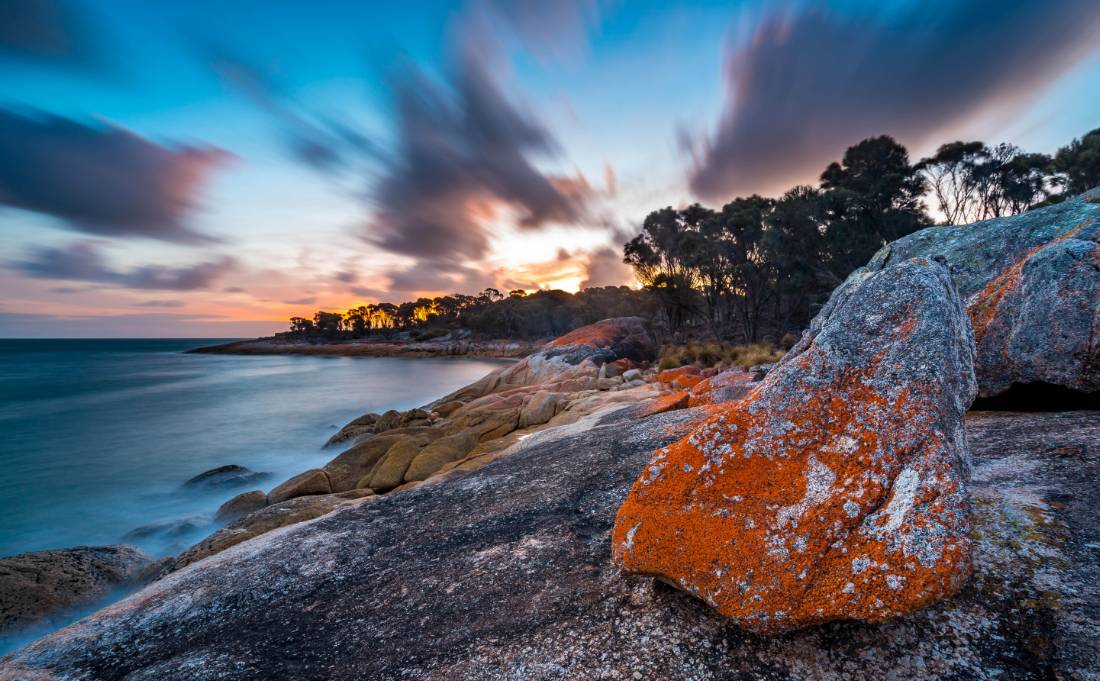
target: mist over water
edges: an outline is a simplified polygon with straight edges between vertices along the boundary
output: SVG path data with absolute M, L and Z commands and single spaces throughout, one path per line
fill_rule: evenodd
M 335 429 L 364 412 L 414 408 L 473 381 L 502 363 L 491 359 L 420 359 L 283 356 L 258 357 L 183 354 L 187 350 L 212 340 L 0 340 L 0 552 L 0 557 L 40 549 L 130 542 L 158 557 L 177 553 L 215 529 L 211 514 L 227 499 L 247 489 L 270 489 L 291 475 L 326 462 L 338 452 L 320 450 Z M 183 483 L 203 471 L 232 463 L 271 474 L 261 481 L 235 487 L 192 488 Z

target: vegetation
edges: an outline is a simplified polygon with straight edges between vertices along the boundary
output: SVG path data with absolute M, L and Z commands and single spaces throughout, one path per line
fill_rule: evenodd
M 790 346 L 783 347 L 770 343 L 761 343 L 736 345 L 719 341 L 692 341 L 684 344 L 666 344 L 662 349 L 658 362 L 658 369 L 663 370 L 691 364 L 704 368 L 715 367 L 721 369 L 733 367 L 749 367 L 778 361 Z
M 944 224 L 958 224 L 1018 213 L 1100 185 L 1100 132 L 1098 128 L 1060 149 L 1053 157 L 1024 152 L 1013 145 L 955 141 L 941 146 L 929 157 L 911 164 L 906 148 L 889 136 L 871 137 L 853 146 L 822 172 L 817 186 L 795 186 L 777 199 L 754 196 L 735 198 L 716 210 L 695 203 L 680 209 L 664 207 L 648 214 L 638 235 L 624 245 L 624 258 L 644 288 L 612 287 L 590 288 L 574 294 L 558 290 L 502 293 L 491 287 L 474 296 L 457 294 L 393 304 L 386 302 L 360 306 L 341 313 L 320 311 L 311 318 L 293 317 L 287 337 L 332 340 L 407 333 L 409 337 L 427 340 L 460 330 L 482 337 L 528 339 L 549 338 L 607 317 L 637 315 L 652 320 L 658 334 L 680 344 L 667 350 L 668 361 L 706 365 L 760 363 L 776 353 L 776 340 L 802 329 L 830 291 L 885 244 L 935 222 L 927 211 L 926 200 Z

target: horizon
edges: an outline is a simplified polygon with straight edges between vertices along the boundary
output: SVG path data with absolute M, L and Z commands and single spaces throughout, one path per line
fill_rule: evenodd
M 795 184 L 815 183 L 826 165 L 863 138 L 886 133 L 905 145 L 913 162 L 953 139 L 1014 144 L 1029 152 L 1051 153 L 1100 124 L 1100 4 L 1029 0 L 1006 7 L 984 0 L 927 6 L 905 1 L 884 9 L 870 2 L 787 3 L 780 9 L 753 2 L 678 4 L 427 2 L 400 8 L 346 2 L 159 6 L 128 0 L 111 3 L 11 0 L 2 7 L 9 30 L 0 32 L 0 79 L 10 96 L 0 106 L 0 278 L 0 339 L 235 339 L 271 335 L 296 314 L 485 289 L 566 289 L 637 283 L 621 249 L 650 211 L 666 206 L 721 205 L 739 195 L 775 196 Z

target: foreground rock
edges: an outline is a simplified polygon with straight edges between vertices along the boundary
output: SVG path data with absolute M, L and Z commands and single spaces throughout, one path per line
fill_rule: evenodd
M 462 478 L 340 508 L 328 516 L 255 539 L 169 576 L 125 601 L 22 650 L 0 663 L 2 678 L 175 679 L 600 679 L 734 679 L 738 678 L 795 679 L 1091 679 L 1100 655 L 1100 503 L 1094 483 L 1100 476 L 1100 417 L 1094 412 L 1032 415 L 982 414 L 970 416 L 975 575 L 957 596 L 881 625 L 836 622 L 778 637 L 754 637 L 698 600 L 649 578 L 624 576 L 610 563 L 610 535 L 616 510 L 655 449 L 680 437 L 700 410 L 682 410 L 638 422 L 633 406 L 614 413 L 617 421 L 562 437 L 540 432 L 535 443 Z
M 1100 391 L 1100 188 L 1089 193 L 1043 209 L 960 227 L 931 227 L 895 241 L 876 254 L 869 266 L 874 269 L 915 257 L 942 257 L 948 265 L 971 318 L 977 344 L 976 372 L 981 396 L 994 396 L 1017 384 L 1046 383 L 1086 392 Z
M 135 547 L 124 545 L 85 547 L 25 553 L 0 559 L 0 635 L 31 626 L 42 624 L 53 616 L 96 602 L 114 590 L 131 583 L 152 560 L 149 556 Z
M 918 609 L 958 591 L 970 573 L 970 531 L 965 483 L 970 467 L 962 416 L 974 397 L 973 342 L 967 318 L 945 267 L 921 258 L 853 279 L 836 291 L 803 339 L 747 399 L 724 409 L 688 437 L 656 453 L 619 512 L 614 533 L 614 559 L 627 571 L 659 576 L 698 596 L 745 628 L 760 633 L 776 633 L 842 618 L 877 622 Z

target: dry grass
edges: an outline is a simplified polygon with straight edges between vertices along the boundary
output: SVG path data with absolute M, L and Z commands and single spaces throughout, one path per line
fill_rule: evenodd
M 691 364 L 704 368 L 714 367 L 721 368 L 728 368 L 736 366 L 746 367 L 778 361 L 784 353 L 783 349 L 771 343 L 761 343 L 742 345 L 735 345 L 723 342 L 709 341 L 695 341 L 680 345 L 666 345 L 662 350 L 659 360 L 659 369 L 664 370 Z

